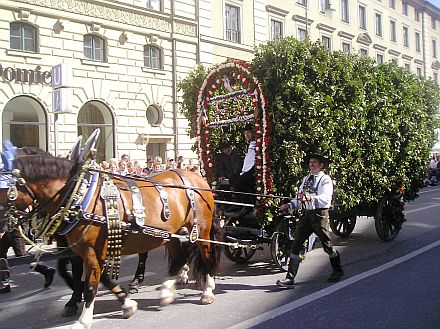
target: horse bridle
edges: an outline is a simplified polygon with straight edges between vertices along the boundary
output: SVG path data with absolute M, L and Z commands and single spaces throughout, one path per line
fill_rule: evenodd
M 15 228 L 27 221 L 32 217 L 30 213 L 23 210 L 20 210 L 16 203 L 19 191 L 29 196 L 32 201 L 31 205 L 36 208 L 36 202 L 34 193 L 29 188 L 23 178 L 19 177 L 18 176 L 17 170 L 11 171 L 0 171 L 0 181 L 6 181 L 9 183 L 2 189 L 7 189 L 6 196 L 7 204 L 0 204 L 0 211 L 3 211 L 3 215 L 0 219 L 0 228 L 6 228 L 6 230 L 10 232 Z

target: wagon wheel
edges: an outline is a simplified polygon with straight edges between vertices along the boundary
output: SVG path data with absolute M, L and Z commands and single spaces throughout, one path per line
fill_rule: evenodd
M 249 261 L 255 253 L 256 249 L 251 247 L 251 245 L 248 247 L 241 247 L 235 248 L 231 246 L 224 246 L 224 253 L 227 258 L 234 262 L 239 263 L 245 263 Z M 243 240 L 249 241 L 249 236 L 245 234 L 239 234 L 236 236 L 229 234 L 227 230 L 227 226 L 235 227 L 236 223 L 236 219 L 231 218 L 225 222 L 225 232 L 223 236 L 223 242 L 230 242 L 234 243 L 237 242 L 243 244 Z
M 375 218 L 375 227 L 377 234 L 382 241 L 389 242 L 395 239 L 400 231 L 403 220 L 403 210 L 399 200 L 395 200 L 388 195 L 385 195 L 379 203 L 376 209 Z
M 275 264 L 279 269 L 283 271 L 287 271 L 289 259 L 290 254 L 291 242 L 289 235 L 289 226 L 287 220 L 282 220 L 277 226 L 275 231 L 272 236 L 270 246 L 271 257 Z
M 283 271 L 287 271 L 292 244 L 294 237 L 295 224 L 294 221 L 297 219 L 293 217 L 288 220 L 286 219 L 281 221 L 277 226 L 272 236 L 270 246 L 271 255 L 272 259 L 278 268 Z M 309 240 L 305 240 L 303 248 L 299 255 L 301 259 L 304 259 L 307 251 L 308 241 Z
M 344 237 L 348 237 L 351 234 L 355 227 L 356 223 L 357 216 L 355 215 L 350 214 L 348 215 L 330 215 L 330 225 L 332 232 L 338 236 Z

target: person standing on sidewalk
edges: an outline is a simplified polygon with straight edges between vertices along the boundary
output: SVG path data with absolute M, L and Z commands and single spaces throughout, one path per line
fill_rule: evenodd
M 331 177 L 323 172 L 323 169 L 327 167 L 329 163 L 328 159 L 321 155 L 315 154 L 310 154 L 305 161 L 311 173 L 304 177 L 300 186 L 297 196 L 290 203 L 284 204 L 280 207 L 280 211 L 284 212 L 288 211 L 293 212 L 297 209 L 300 209 L 300 217 L 295 230 L 287 274 L 285 280 L 279 280 L 275 283 L 280 287 L 285 288 L 295 288 L 295 279 L 301 260 L 299 255 L 305 241 L 314 232 L 319 238 L 322 244 L 324 250 L 329 256 L 331 265 L 333 270 L 328 279 L 329 282 L 336 282 L 340 280 L 344 274 L 341 264 L 340 255 L 334 248 L 330 240 L 329 229 L 329 210 L 331 203 L 333 192 L 333 185 Z

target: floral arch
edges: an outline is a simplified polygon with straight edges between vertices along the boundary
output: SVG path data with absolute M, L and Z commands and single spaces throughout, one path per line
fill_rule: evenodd
M 256 189 L 258 194 L 268 194 L 272 192 L 272 180 L 270 174 L 270 165 L 269 150 L 271 139 L 272 124 L 270 114 L 266 106 L 267 101 L 258 78 L 253 75 L 250 68 L 246 62 L 235 60 L 218 65 L 207 74 L 200 87 L 197 94 L 197 114 L 196 149 L 199 157 L 202 176 L 212 183 L 214 179 L 213 164 L 214 150 L 218 148 L 219 138 L 212 133 L 213 128 L 243 125 L 247 123 L 253 123 L 255 127 L 256 153 L 255 165 L 256 181 Z M 257 197 L 257 205 L 267 205 L 267 198 Z

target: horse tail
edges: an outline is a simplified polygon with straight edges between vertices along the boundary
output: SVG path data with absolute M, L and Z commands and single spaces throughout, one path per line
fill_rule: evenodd
M 221 245 L 214 243 L 209 243 L 209 247 L 205 244 L 199 245 L 195 242 L 192 246 L 190 256 L 190 262 L 192 265 L 192 272 L 193 276 L 198 286 L 205 282 L 206 278 L 206 273 L 213 277 L 219 273 L 220 269 L 220 264 L 222 249 Z M 220 221 L 218 216 L 213 215 L 211 228 L 209 236 L 211 241 L 220 241 Z M 206 253 L 205 252 L 204 248 L 209 248 L 209 251 Z M 208 254 L 208 260 L 205 255 Z

